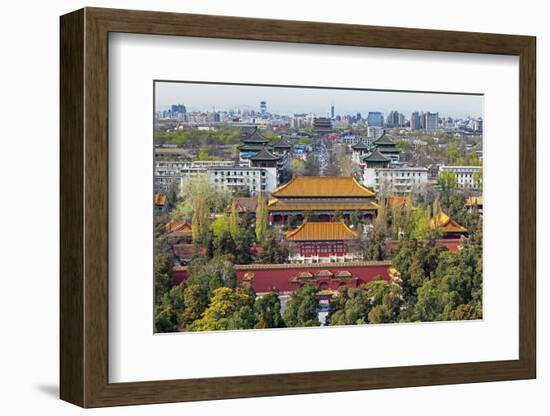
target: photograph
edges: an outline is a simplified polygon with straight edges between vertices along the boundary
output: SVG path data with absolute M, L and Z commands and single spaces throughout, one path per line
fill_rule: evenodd
M 483 126 L 484 95 L 476 92 L 414 91 L 281 85 L 234 84 L 182 80 L 155 80 L 153 84 L 153 167 L 154 311 L 154 333 L 297 328 L 476 320 L 483 320 Z

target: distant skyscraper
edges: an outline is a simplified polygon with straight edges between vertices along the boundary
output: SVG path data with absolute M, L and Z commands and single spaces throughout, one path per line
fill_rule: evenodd
M 334 119 L 335 115 L 335 109 L 334 105 L 331 105 L 331 118 Z
M 427 131 L 436 131 L 438 128 L 439 122 L 439 118 L 438 113 L 434 113 L 428 112 L 424 114 L 425 119 L 424 124 L 424 129 Z
M 395 110 L 390 112 L 388 116 L 386 121 L 386 125 L 389 127 L 400 127 L 405 125 L 405 120 L 404 115 Z
M 267 105 L 266 101 L 261 101 L 260 104 L 260 112 L 263 116 L 264 115 L 267 113 Z
M 421 116 L 419 112 L 413 112 L 411 116 L 410 124 L 411 130 L 418 130 L 422 129 L 422 127 Z
M 384 123 L 383 113 L 379 112 L 369 112 L 367 118 L 367 122 L 369 126 L 375 126 L 382 127 Z
M 172 105 L 171 106 L 171 117 L 173 118 L 185 120 L 187 119 L 187 113 L 185 105 L 181 104 L 174 104 Z

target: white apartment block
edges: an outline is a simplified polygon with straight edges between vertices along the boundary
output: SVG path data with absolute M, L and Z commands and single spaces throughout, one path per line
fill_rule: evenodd
M 456 174 L 457 184 L 458 188 L 463 189 L 477 189 L 477 184 L 475 178 L 477 173 L 481 172 L 481 166 L 441 166 L 439 169 L 440 172 L 447 171 L 451 171 Z
M 232 161 L 196 161 L 190 162 L 166 160 L 155 160 L 154 183 L 155 192 L 167 193 L 177 190 L 186 180 L 201 175 L 206 175 L 215 184 L 233 191 L 246 189 L 252 194 L 256 194 L 260 192 L 271 192 L 277 185 L 277 168 L 273 167 L 250 167 L 248 163 L 238 164 Z
M 217 185 L 230 190 L 233 192 L 238 190 L 247 189 L 251 195 L 257 194 L 261 192 L 271 193 L 277 186 L 277 167 L 254 167 L 242 166 L 226 167 L 221 166 L 207 169 L 207 174 L 212 182 Z M 186 179 L 182 178 L 182 183 Z
M 380 192 L 405 196 L 411 194 L 414 190 L 428 184 L 428 169 L 423 167 L 396 167 L 394 168 L 365 168 L 363 172 L 363 184 L 376 192 Z

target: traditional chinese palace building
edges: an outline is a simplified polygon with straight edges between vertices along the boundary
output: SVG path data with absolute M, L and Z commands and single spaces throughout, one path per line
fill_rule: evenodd
M 291 145 L 285 139 L 281 139 L 273 144 L 265 137 L 260 132 L 256 127 L 251 129 L 244 129 L 241 134 L 239 149 L 239 156 L 240 162 L 244 163 L 248 162 L 250 168 L 261 168 L 265 170 L 265 176 L 269 176 L 268 181 L 273 180 L 277 186 L 287 180 L 289 176 Z M 272 189 L 274 189 L 267 186 L 261 191 L 266 191 Z
M 360 258 L 357 245 L 358 235 L 342 222 L 339 221 L 335 222 L 305 222 L 296 229 L 288 231 L 286 235 L 286 240 L 289 244 L 290 248 L 289 260 L 292 262 L 304 263 L 335 262 L 344 262 L 356 260 Z
M 429 222 L 430 227 L 435 228 L 440 232 L 443 239 L 457 239 L 468 235 L 468 230 L 464 227 L 459 224 L 454 220 L 446 214 L 444 212 L 440 212 L 439 214 L 431 218 Z
M 384 134 L 379 138 L 372 142 L 373 147 L 371 150 L 377 149 L 381 154 L 394 161 L 399 161 L 400 149 L 396 146 L 395 142 Z
M 306 219 L 327 222 L 334 220 L 337 216 L 348 217 L 356 212 L 360 218 L 369 219 L 374 219 L 379 207 L 375 202 L 375 193 L 362 185 L 353 177 L 338 177 L 300 176 L 292 178 L 288 183 L 275 189 L 272 193 L 272 198 L 268 204 L 270 224 L 280 224 L 285 223 L 289 217 L 295 217 L 300 221 Z

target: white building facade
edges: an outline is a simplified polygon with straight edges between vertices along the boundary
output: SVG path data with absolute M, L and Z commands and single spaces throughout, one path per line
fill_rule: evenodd
M 477 189 L 479 185 L 478 181 L 481 170 L 481 166 L 440 166 L 440 172 L 451 171 L 455 173 L 457 181 L 458 188 L 463 189 Z
M 277 187 L 277 167 L 252 167 L 247 163 L 236 163 L 232 161 L 199 161 L 189 162 L 160 160 L 155 162 L 154 183 L 155 192 L 165 193 L 166 194 L 178 190 L 189 179 L 202 175 L 206 175 L 212 183 L 233 191 L 246 190 L 252 195 L 262 192 L 270 192 Z
M 363 171 L 363 184 L 377 192 L 406 196 L 411 194 L 416 189 L 420 189 L 428 184 L 428 169 L 423 167 L 390 167 L 386 168 L 365 168 Z

